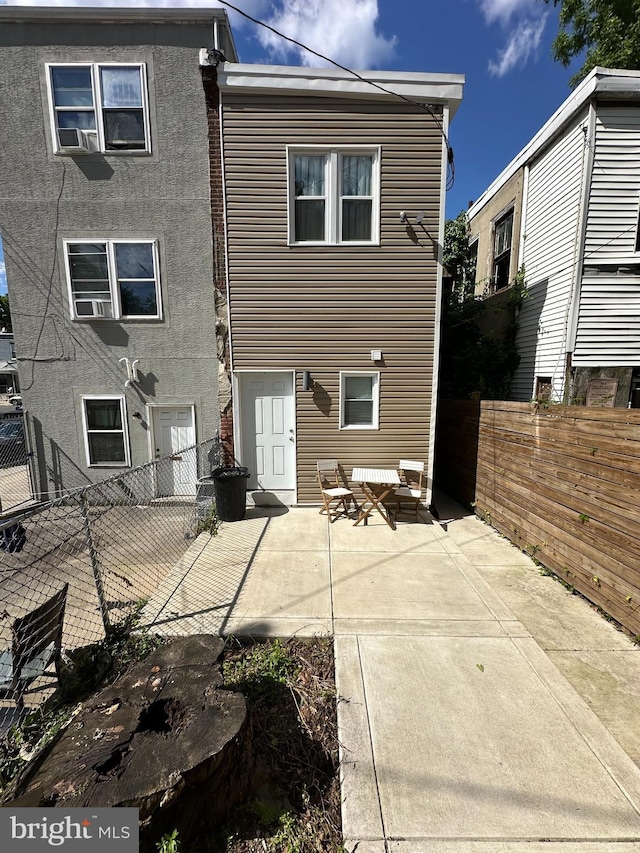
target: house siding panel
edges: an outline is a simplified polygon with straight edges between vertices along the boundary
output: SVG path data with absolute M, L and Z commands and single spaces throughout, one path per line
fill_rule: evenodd
M 428 461 L 433 369 L 442 138 L 438 125 L 428 113 L 393 100 L 385 103 L 290 96 L 223 94 L 224 147 L 229 259 L 229 286 L 233 368 L 237 370 L 296 370 L 298 502 L 319 502 L 314 468 L 317 459 L 337 456 L 349 476 L 352 466 L 361 464 L 396 467 L 400 456 Z M 381 237 L 379 246 L 287 246 L 287 145 L 376 146 L 381 147 Z M 360 431 L 339 430 L 339 370 L 380 370 L 380 430 Z M 425 210 L 424 224 L 411 230 L 399 222 L 399 210 L 407 210 L 411 222 L 418 210 Z M 302 370 L 310 370 L 315 387 L 309 392 L 301 391 Z M 375 364 L 369 359 L 371 349 L 381 349 L 384 361 Z
M 568 310 L 572 287 L 572 275 L 578 234 L 582 178 L 586 152 L 586 143 L 583 128 L 586 117 L 585 112 L 530 166 L 528 190 L 523 260 L 528 286 L 535 286 L 547 281 L 544 299 L 524 300 L 520 316 L 520 328 L 517 341 L 522 356 L 512 384 L 512 399 L 521 401 L 530 400 L 535 391 L 535 376 L 552 376 L 555 399 L 561 398 L 564 382 Z M 533 333 L 532 325 L 536 326 L 538 334 Z
M 585 253 L 585 265 L 596 262 L 622 263 L 634 261 L 640 263 L 640 254 L 635 251 L 638 224 L 640 189 L 640 106 L 624 105 L 614 106 L 597 106 L 595 152 L 586 230 Z
M 617 106 L 600 105 L 597 110 L 594 164 L 587 217 L 584 266 L 611 265 L 610 275 L 583 275 L 573 366 L 578 367 L 634 367 L 640 364 L 640 342 L 637 331 L 640 317 L 640 276 L 616 274 L 616 267 L 640 264 L 640 253 L 636 252 L 640 190 L 640 106 L 626 104 Z

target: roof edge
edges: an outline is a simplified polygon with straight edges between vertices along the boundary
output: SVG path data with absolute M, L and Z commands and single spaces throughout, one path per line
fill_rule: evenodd
M 415 100 L 433 103 L 449 103 L 453 115 L 462 99 L 462 93 L 465 80 L 464 75 L 368 70 L 356 72 L 362 80 L 345 70 L 331 67 L 311 68 L 304 66 L 260 65 L 225 62 L 218 67 L 217 79 L 219 88 L 223 91 L 255 90 L 265 94 L 285 90 L 316 95 L 338 95 L 346 97 L 385 99 L 399 95 Z M 389 90 L 389 94 L 380 91 L 379 86 Z
M 559 134 L 569 121 L 589 103 L 592 98 L 598 94 L 618 95 L 622 97 L 635 93 L 640 97 L 640 70 L 612 69 L 596 66 L 560 106 L 527 144 L 494 180 L 467 211 L 469 219 L 473 218 L 510 179 L 518 170 L 532 161 L 544 147 Z
M 0 5 L 0 21 L 66 21 L 70 20 L 85 21 L 150 21 L 182 21 L 186 22 L 209 21 L 216 19 L 229 20 L 226 11 L 223 7 L 198 8 L 194 7 L 186 7 L 178 8 L 142 6 L 133 7 L 45 6 L 20 6 Z

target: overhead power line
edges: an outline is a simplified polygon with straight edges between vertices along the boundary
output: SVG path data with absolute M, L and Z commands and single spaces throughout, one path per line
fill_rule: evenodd
M 278 37 L 296 46 L 344 71 L 364 83 L 386 94 L 399 99 L 428 113 L 433 119 L 444 140 L 447 152 L 447 190 L 452 189 L 455 179 L 455 168 L 453 150 L 440 120 L 428 104 L 419 102 L 391 90 L 367 78 L 350 68 L 341 64 L 335 60 L 313 49 L 301 42 L 284 34 L 265 22 L 252 16 L 227 0 L 218 0 L 220 4 L 231 9 L 253 23 L 269 31 Z

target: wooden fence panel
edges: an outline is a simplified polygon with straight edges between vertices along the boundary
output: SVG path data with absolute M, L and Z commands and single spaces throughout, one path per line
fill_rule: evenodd
M 466 505 L 475 501 L 476 512 L 509 539 L 586 596 L 634 634 L 640 636 L 640 410 L 553 406 L 545 409 L 535 404 L 494 401 L 442 401 L 438 424 L 436 455 L 436 485 Z

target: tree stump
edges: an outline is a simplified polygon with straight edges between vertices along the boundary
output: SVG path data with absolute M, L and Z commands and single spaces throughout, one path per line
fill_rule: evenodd
M 246 736 L 246 705 L 243 695 L 220 689 L 223 680 L 218 661 L 224 645 L 222 640 L 206 634 L 179 638 L 162 646 L 89 701 L 40 766 L 13 805 L 81 807 L 131 806 L 139 808 L 142 850 L 152 850 L 161 835 L 177 827 L 184 842 L 205 824 L 215 824 L 225 820 L 230 809 L 245 797 L 250 775 L 250 748 Z

